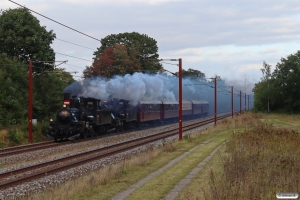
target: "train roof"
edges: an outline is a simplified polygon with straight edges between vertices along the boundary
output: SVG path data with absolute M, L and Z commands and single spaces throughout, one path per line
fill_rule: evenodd
M 179 102 L 178 101 L 166 100 L 161 100 L 163 104 L 179 104 Z
M 194 104 L 209 104 L 209 102 L 204 100 L 192 100 L 190 101 Z
M 162 101 L 158 100 L 141 100 L 140 99 L 139 104 L 162 104 Z
M 182 103 L 185 104 L 192 104 L 191 100 L 182 100 Z

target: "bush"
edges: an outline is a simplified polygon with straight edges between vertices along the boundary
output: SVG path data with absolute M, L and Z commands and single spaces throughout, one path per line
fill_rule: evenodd
M 21 144 L 23 139 L 24 139 L 22 133 L 18 130 L 15 128 L 11 128 L 8 132 L 8 136 L 9 140 L 17 144 Z
M 47 130 L 49 126 L 49 122 L 47 121 L 43 121 L 41 122 L 37 122 L 39 123 L 35 126 L 33 126 L 33 138 L 34 142 L 38 142 L 45 141 L 47 139 L 46 134 L 46 130 Z
M 0 140 L 0 149 L 7 147 L 7 143 L 4 141 Z

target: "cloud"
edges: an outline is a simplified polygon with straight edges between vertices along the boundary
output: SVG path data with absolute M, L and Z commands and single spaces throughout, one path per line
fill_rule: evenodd
M 183 55 L 195 56 L 193 55 L 200 56 L 204 53 L 203 52 L 200 48 L 186 48 L 188 49 L 184 49 L 176 51 L 169 52 L 169 54 L 178 55 L 185 56 Z
M 16 2 L 19 4 L 37 12 L 44 12 L 49 10 L 54 7 L 53 6 L 53 5 L 48 3 L 47 1 L 29 0 L 24 0 L 21 2 Z M 21 7 L 20 6 L 14 3 L 9 1 L 5 1 L 3 0 L 0 4 L 1 9 L 5 10 L 10 8 L 12 9 L 17 8 Z
M 240 72 L 247 72 L 253 70 L 260 70 L 262 68 L 262 64 L 245 64 L 247 65 L 243 65 L 237 68 L 237 71 Z
M 146 0 L 148 1 L 142 0 L 113 0 L 115 1 L 107 0 L 84 0 L 86 1 L 78 0 L 62 0 L 62 1 L 74 4 L 96 4 L 116 4 L 129 5 L 133 3 L 147 4 L 154 5 L 166 3 L 173 2 L 177 2 L 182 1 L 184 0 Z
M 267 48 L 265 49 L 264 49 L 260 51 L 259 50 L 259 54 L 266 54 L 275 53 L 280 51 L 280 48 Z

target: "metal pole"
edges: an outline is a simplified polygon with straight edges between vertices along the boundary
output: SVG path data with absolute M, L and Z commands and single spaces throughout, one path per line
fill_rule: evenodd
M 231 96 L 232 104 L 232 117 L 233 119 L 234 108 L 234 104 L 233 99 L 234 101 L 233 96 L 233 86 L 231 86 L 231 90 L 232 98 Z
M 242 94 L 240 90 L 240 115 L 242 112 Z
M 249 96 L 251 95 L 248 95 L 248 111 L 249 109 Z
M 33 79 L 32 74 L 32 60 L 30 60 L 29 63 L 29 96 L 28 100 L 29 98 L 28 107 L 28 138 L 30 143 L 32 143 L 32 83 Z
M 182 140 L 182 60 L 183 59 L 179 58 L 179 140 Z
M 268 114 L 269 112 L 269 79 L 268 81 Z
M 245 109 L 244 109 L 246 113 L 246 92 L 245 94 L 245 104 L 244 102 L 245 106 Z
M 216 103 L 217 100 L 216 94 L 217 95 L 216 89 L 217 91 L 216 78 L 214 78 L 214 89 L 215 87 L 214 94 L 214 124 L 216 127 L 217 113 L 217 101 Z

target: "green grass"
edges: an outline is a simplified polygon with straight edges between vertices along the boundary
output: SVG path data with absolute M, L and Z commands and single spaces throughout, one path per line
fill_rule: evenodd
M 227 139 L 229 138 L 229 131 L 219 132 L 221 131 L 212 132 L 218 136 L 207 144 L 199 147 L 182 160 L 171 167 L 161 174 L 149 181 L 144 185 L 136 191 L 130 195 L 127 199 L 161 199 L 182 179 L 203 160 L 218 146 Z
M 212 158 L 203 168 L 195 177 L 192 182 L 185 187 L 180 193 L 178 197 L 176 198 L 177 200 L 181 199 L 188 200 L 197 199 L 202 200 L 200 199 L 205 199 L 206 193 L 204 192 L 210 190 L 210 179 L 211 171 L 213 170 L 216 175 L 220 174 L 222 171 L 223 161 L 224 163 L 223 158 L 228 154 L 225 152 L 226 146 L 222 146 L 219 150 Z

